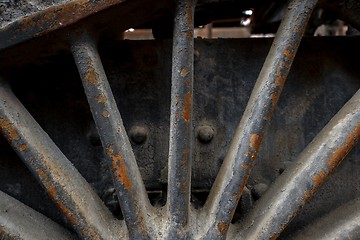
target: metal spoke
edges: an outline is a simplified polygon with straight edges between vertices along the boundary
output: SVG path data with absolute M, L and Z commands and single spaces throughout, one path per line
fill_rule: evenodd
M 338 239 L 357 239 L 360 235 L 360 199 L 356 199 L 336 209 L 313 223 L 309 224 L 305 229 L 298 232 L 295 236 L 289 239 L 296 240 L 315 239 L 319 240 Z
M 1 191 L 0 192 L 0 239 L 27 239 L 48 240 L 50 235 L 54 239 L 62 240 L 66 240 L 75 239 L 75 237 L 68 231 L 59 225 L 43 215 L 35 211 L 31 208 L 27 206 Z
M 137 239 L 142 239 L 149 238 L 149 226 L 151 223 L 149 217 L 152 207 L 149 201 L 143 181 L 129 140 L 113 95 L 105 73 L 97 50 L 95 41 L 85 33 L 80 34 L 74 34 L 71 49 L 80 74 L 85 91 L 101 140 L 105 152 L 110 165 L 121 208 L 131 237 Z
M 325 127 L 303 151 L 293 166 L 285 171 L 260 200 L 245 222 L 242 236 L 246 239 L 265 239 L 276 238 L 296 215 L 298 212 L 323 184 L 329 176 L 357 143 L 360 137 L 360 89 L 332 119 Z
M 46 133 L 33 118 L 4 82 L 0 81 L 0 130 L 12 147 L 46 190 L 50 197 L 58 207 L 64 217 L 81 237 L 89 239 L 113 239 L 117 232 L 115 221 L 111 214 L 91 187 L 59 149 Z
M 261 144 L 267 127 L 270 121 L 296 53 L 311 13 L 316 4 L 317 0 L 309 0 L 303 1 L 293 0 L 290 4 L 277 33 L 272 46 L 263 66 L 253 90 L 245 111 L 240 123 L 235 133 L 227 154 L 212 188 L 207 202 L 204 209 L 209 217 L 206 236 L 210 239 L 214 239 L 225 236 L 244 187 L 247 181 L 259 148 Z
M 196 1 L 192 0 L 178 0 L 176 8 L 174 28 L 173 47 L 172 76 L 171 101 L 170 130 L 169 155 L 168 190 L 168 200 L 167 205 L 170 223 L 170 228 L 169 239 L 183 238 L 186 234 L 185 230 L 189 220 L 190 200 L 191 166 L 192 140 L 192 110 L 193 88 L 193 81 L 194 25 L 194 10 Z

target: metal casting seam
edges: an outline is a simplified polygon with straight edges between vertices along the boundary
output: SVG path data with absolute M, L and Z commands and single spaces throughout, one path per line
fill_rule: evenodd
M 81 33 L 74 33 L 71 38 L 71 50 L 77 66 L 94 120 L 108 161 L 110 165 L 112 175 L 123 215 L 128 228 L 130 238 L 139 239 L 145 239 L 150 238 L 149 226 L 153 224 L 149 217 L 152 213 L 152 209 L 136 160 L 119 111 L 104 70 L 97 49 L 95 41 L 89 34 L 83 32 Z
M 168 174 L 168 191 L 167 208 L 170 227 L 168 238 L 173 238 L 180 239 L 186 237 L 186 230 L 189 221 L 190 201 L 191 167 L 192 145 L 192 124 L 193 92 L 194 35 L 194 13 L 196 1 L 192 0 L 177 0 L 174 24 L 172 72 L 171 102 L 169 155 L 168 162 L 169 167 Z
M 316 0 L 312 0 L 302 1 L 294 0 L 290 2 L 287 13 L 286 13 L 280 25 L 272 46 L 263 66 L 253 90 L 245 111 L 232 140 L 227 154 L 214 183 L 207 201 L 203 210 L 209 218 L 208 232 L 205 234 L 205 238 L 212 239 L 221 238 L 225 237 L 244 187 L 247 181 L 255 159 L 270 121 L 296 53 L 308 21 L 317 2 Z
M 0 80 L 0 131 L 4 136 L 18 155 L 45 189 L 52 200 L 56 205 L 66 220 L 75 230 L 79 236 L 85 239 L 113 239 L 114 234 L 117 230 L 116 221 L 101 200 L 86 181 L 71 163 L 39 125 L 12 92 L 8 86 Z
M 302 152 L 294 164 L 279 177 L 263 197 L 261 197 L 256 206 L 249 214 L 247 220 L 243 226 L 243 236 L 247 239 L 252 239 L 277 238 L 284 229 L 297 214 L 300 209 L 304 206 L 334 171 L 345 157 L 358 142 L 360 137 L 360 89 L 330 121 L 306 148 Z M 257 223 L 251 226 L 251 222 Z

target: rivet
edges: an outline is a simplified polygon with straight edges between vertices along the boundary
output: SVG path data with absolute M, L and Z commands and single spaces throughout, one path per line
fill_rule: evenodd
M 146 127 L 140 126 L 135 126 L 131 128 L 130 133 L 131 138 L 133 142 L 137 144 L 141 144 L 145 142 L 147 138 L 148 134 L 148 129 Z
M 213 138 L 215 133 L 213 128 L 209 126 L 200 126 L 198 129 L 197 134 L 198 140 L 203 143 L 210 143 Z

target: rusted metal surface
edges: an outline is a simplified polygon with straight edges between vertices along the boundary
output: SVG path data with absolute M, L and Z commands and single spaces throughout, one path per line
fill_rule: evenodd
M 348 202 L 344 205 L 332 211 L 322 218 L 316 221 L 311 223 L 304 229 L 303 229 L 289 239 L 297 240 L 314 239 L 324 240 L 331 239 L 357 239 L 360 235 L 360 199 L 355 199 L 355 200 Z
M 206 204 L 205 209 L 209 216 L 207 237 L 212 239 L 219 238 L 224 238 L 231 221 L 244 187 L 247 182 L 256 157 L 264 137 L 265 131 L 268 126 L 289 72 L 307 23 L 315 6 L 317 1 L 312 0 L 300 2 L 298 1 L 293 1 L 289 4 L 288 11 L 285 15 L 278 31 L 272 47 L 266 59 L 253 90 L 241 121 L 235 133 L 227 154 L 213 186 Z
M 0 83 L 0 130 L 15 151 L 46 190 L 49 196 L 59 209 L 61 213 L 66 220 L 81 237 L 92 239 L 96 238 L 111 239 L 117 234 L 120 227 L 115 225 L 115 220 L 96 194 L 90 186 L 47 135 L 10 90 L 6 83 L 2 80 Z
M 80 74 L 85 91 L 101 140 L 105 152 L 109 163 L 117 192 L 122 212 L 128 227 L 130 237 L 136 239 L 144 239 L 149 238 L 149 230 L 151 207 L 137 164 L 134 154 L 113 95 L 102 65 L 100 57 L 98 54 L 95 41 L 86 33 L 81 33 L 72 35 L 72 52 Z
M 125 0 L 98 1 L 94 0 L 72 0 L 59 5 L 50 7 L 46 9 L 37 12 L 29 16 L 25 16 L 10 23 L 2 27 L 0 31 L 0 49 L 7 48 L 22 42 L 45 34 L 50 32 L 67 26 L 96 13 L 103 10 L 124 2 Z
M 103 185 L 85 180 L 18 100 L 4 81 L 0 82 L 0 130 L 16 152 L 39 181 L 68 223 L 81 239 L 223 239 L 243 238 L 248 239 L 276 238 L 323 184 L 358 141 L 360 133 L 358 107 L 360 99 L 359 91 L 299 157 L 299 164 L 287 170 L 267 192 L 268 185 L 254 180 L 247 184 L 262 142 L 273 142 L 264 137 L 304 32 L 306 24 L 317 1 L 292 1 L 260 73 L 238 128 L 226 126 L 236 115 L 241 115 L 248 96 L 237 97 L 235 89 L 243 89 L 229 72 L 234 70 L 222 71 L 217 75 L 210 73 L 220 62 L 210 55 L 217 50 L 204 51 L 225 42 L 225 49 L 241 49 L 228 47 L 235 42 L 220 40 L 199 42 L 199 49 L 194 50 L 193 36 L 195 0 L 176 1 L 172 62 L 170 58 L 163 60 L 161 56 L 170 56 L 169 50 L 162 49 L 169 42 L 160 42 L 156 50 L 152 49 L 149 42 L 145 43 L 142 49 L 126 48 L 134 43 L 112 43 L 122 50 L 109 53 L 106 45 L 104 52 L 114 58 L 118 53 L 124 60 L 109 67 L 109 59 L 103 67 L 97 44 L 109 22 L 109 43 L 132 22 L 135 26 L 140 20 L 120 22 L 116 14 L 127 12 L 131 16 L 131 11 L 138 5 L 133 1 L 122 10 L 106 12 L 106 22 L 89 16 L 125 1 L 109 1 L 72 1 L 37 13 L 14 22 L 0 31 L 0 37 L 12 35 L 12 39 L 0 42 L 0 50 L 37 36 L 47 35 L 51 31 L 63 29 L 52 36 L 62 36 L 57 41 L 69 40 L 70 50 L 62 43 L 63 58 L 68 60 L 71 52 L 81 79 L 95 124 L 90 119 L 87 123 L 93 128 L 83 140 L 66 139 L 77 143 L 68 148 L 83 155 L 78 144 L 82 141 L 92 142 L 87 156 L 75 156 L 72 160 L 77 164 L 80 159 L 85 159 L 83 172 L 87 175 L 87 164 L 95 158 L 99 167 L 105 158 L 115 184 L 107 183 L 108 189 L 101 189 Z M 357 215 L 351 215 L 338 229 L 349 229 L 348 234 L 357 234 Z M 199 82 L 194 81 L 194 57 L 199 69 L 204 67 L 200 63 L 204 58 L 208 64 L 204 74 L 198 74 Z M 108 206 L 115 206 L 114 215 L 120 218 L 119 210 L 125 219 L 119 221 L 111 215 L 97 195 L 101 195 Z M 203 195 L 197 195 L 198 188 L 209 189 L 216 175 L 216 180 L 206 203 Z M 231 224 L 239 219 L 233 212 L 244 215 L 258 198 L 256 208 L 239 223 Z M 0 236 L 16 238 L 16 229 L 4 230 L 0 227 Z M 143 19 L 154 19 L 158 6 L 147 12 Z M 157 126 L 141 122 L 145 117 L 149 123 L 151 118 L 162 123 Z M 322 71 L 310 67 L 303 78 Z M 138 97 L 126 99 L 133 89 L 139 90 Z M 340 236 L 335 227 L 323 227 L 324 231 L 333 230 L 333 236 Z M 191 189 L 192 168 L 196 170 L 194 189 Z M 217 55 L 223 62 L 227 55 L 235 55 L 226 51 Z M 251 89 L 253 83 L 245 77 L 244 87 Z M 66 78 L 65 90 L 71 89 L 73 83 Z M 150 204 L 147 194 L 159 194 Z M 123 121 L 118 108 L 132 121 Z M 348 75 L 349 86 L 358 86 L 351 82 L 356 77 Z M 171 85 L 168 80 L 169 72 L 164 67 L 172 68 Z M 171 101 L 170 107 L 163 111 L 165 100 Z M 79 116 L 81 128 L 85 128 L 85 120 Z M 151 68 L 155 68 L 162 73 L 154 76 Z M 140 117 L 135 120 L 128 116 L 139 113 Z M 228 149 L 228 138 L 236 132 Z M 236 76 L 243 75 L 244 67 L 237 71 Z M 312 95 L 306 109 L 316 100 Z M 230 101 L 234 105 L 233 112 L 227 105 Z M 159 119 L 166 112 L 171 118 Z M 248 62 L 250 57 L 246 54 L 242 61 Z M 107 170 L 98 174 L 105 178 Z M 230 59 L 230 63 L 237 66 L 237 61 Z M 30 106 L 33 99 L 40 96 L 30 96 Z M 220 149 L 221 153 L 213 153 L 214 149 Z M 135 78 L 141 78 L 142 82 L 135 82 Z M 97 189 L 96 194 L 88 182 Z M 208 111 L 213 118 L 205 117 Z M 236 52 L 235 59 L 243 53 Z M 13 55 L 6 53 L 2 59 Z M 105 195 L 110 195 L 110 205 Z M 195 90 L 196 83 L 202 90 Z M 54 71 L 48 70 L 55 79 Z M 48 88 L 44 94 L 51 95 Z M 67 102 L 73 107 L 75 101 Z M 193 139 L 196 131 L 198 139 Z M 116 189 L 117 197 L 112 193 Z M 210 94 L 210 87 L 215 93 Z M 156 113 L 149 114 L 149 109 Z M 320 73 L 318 77 L 326 78 Z
M 360 101 L 360 91 L 358 91 L 303 151 L 295 163 L 277 180 L 260 200 L 248 217 L 243 225 L 241 237 L 248 239 L 260 239 L 267 238 L 276 239 L 289 223 L 294 219 L 298 212 L 311 198 L 324 183 L 350 151 L 358 142 L 360 137 L 360 111 L 359 107 Z
M 187 228 L 189 224 L 190 198 L 191 172 L 192 140 L 193 139 L 192 132 L 193 84 L 194 40 L 194 10 L 196 1 L 192 0 L 183 1 L 179 0 L 176 8 L 174 28 L 173 50 L 172 73 L 170 127 L 170 134 L 168 166 L 168 193 L 167 206 L 169 217 L 170 230 L 168 235 L 169 239 L 183 239 L 188 238 Z
M 64 240 L 76 239 L 77 238 L 64 228 L 59 225 L 43 215 L 39 213 L 8 195 L 0 191 L 0 239 L 11 239 L 15 240 L 26 239 L 33 239 L 44 240 L 49 239 L 49 235 L 50 236 L 55 239 Z

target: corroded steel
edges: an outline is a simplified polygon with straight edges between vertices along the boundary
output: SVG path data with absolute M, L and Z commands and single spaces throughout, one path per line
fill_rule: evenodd
M 97 50 L 95 41 L 88 34 L 85 33 L 81 34 L 74 34 L 72 37 L 72 44 L 71 49 L 80 74 L 85 91 L 102 143 L 105 152 L 109 163 L 123 214 L 128 228 L 130 237 L 136 239 L 142 239 L 149 238 L 149 216 L 152 210 L 137 164 L 134 154 L 113 95 L 102 65 L 100 57 Z
M 15 96 L 4 81 L 0 81 L 0 131 L 45 189 L 66 220 L 81 239 L 221 239 L 229 238 L 258 239 L 275 239 L 316 192 L 359 140 L 360 130 L 360 112 L 358 108 L 360 101 L 360 91 L 353 97 L 303 152 L 298 159 L 298 164 L 287 170 L 263 196 L 260 190 L 252 194 L 260 199 L 255 207 L 241 224 L 232 224 L 233 216 L 252 169 L 261 144 L 282 90 L 316 0 L 292 0 L 254 87 L 244 114 L 235 133 L 229 149 L 205 206 L 197 211 L 193 207 L 201 207 L 201 203 L 191 204 L 191 177 L 193 140 L 194 30 L 194 20 L 195 0 L 176 1 L 172 61 L 168 181 L 161 179 L 161 198 L 167 197 L 167 205 L 154 207 L 150 203 L 134 152 L 125 129 L 118 107 L 122 103 L 116 102 L 98 52 L 97 43 L 103 33 L 102 28 L 108 21 L 90 21 L 87 17 L 124 1 L 82 1 L 76 0 L 59 5 L 20 19 L 0 30 L 0 50 L 30 39 L 66 27 L 68 31 L 60 31 L 61 41 L 66 38 L 80 75 L 97 131 L 100 136 L 105 156 L 111 171 L 124 220 L 119 221 L 114 218 L 90 186 Z M 17 225 L 31 227 L 47 220 L 34 212 L 35 220 L 31 224 L 29 218 L 18 219 L 16 214 L 4 214 L 1 210 L 9 206 L 10 198 L 0 192 L 0 237 L 17 239 L 19 234 Z M 352 214 L 351 207 L 359 208 L 357 202 L 344 209 L 335 211 L 330 218 L 344 210 L 339 227 L 319 221 L 323 230 L 335 237 L 359 234 L 358 214 Z M 58 239 L 72 237 L 59 226 L 50 222 L 41 226 L 25 229 L 23 233 L 40 234 L 39 239 L 50 230 Z M 218 129 L 214 130 L 211 123 L 205 122 L 198 129 L 199 144 L 205 145 L 217 141 Z M 133 126 L 131 131 L 134 148 L 146 143 L 153 137 L 147 127 Z M 141 58 L 139 65 L 155 64 L 157 54 Z M 106 34 L 117 36 L 129 23 L 119 26 Z M 32 215 L 32 210 L 15 202 L 20 210 Z M 151 8 L 146 19 L 152 19 L 158 8 Z M 132 0 L 132 5 L 120 13 L 129 12 L 137 6 Z M 114 11 L 106 18 L 115 18 L 118 12 Z M 208 93 L 210 100 L 215 102 L 219 99 Z M 222 158 L 214 160 L 214 165 L 222 162 Z M 210 81 L 216 82 L 215 77 L 209 76 Z M 247 198 L 251 200 L 251 194 L 248 189 Z M 149 152 L 158 146 L 149 146 Z M 84 18 L 88 20 L 74 25 Z M 159 86 L 165 88 L 170 82 Z M 166 176 L 166 171 L 161 173 L 162 177 Z M 65 52 L 66 44 L 61 43 Z M 6 218 L 3 225 L 1 216 Z
M 263 140 L 266 129 L 269 123 L 285 83 L 288 74 L 312 11 L 316 4 L 317 0 L 298 1 L 296 0 L 291 2 L 277 33 L 272 46 L 257 80 L 242 118 L 232 140 L 230 147 L 210 193 L 209 198 L 205 206 L 205 210 L 209 214 L 208 229 L 207 237 L 214 239 L 218 237 L 224 237 L 226 234 L 244 187 L 248 179 L 260 146 Z
M 186 230 L 189 222 L 190 200 L 191 168 L 192 144 L 192 121 L 193 89 L 193 80 L 194 26 L 194 16 L 195 0 L 189 0 L 183 1 L 179 0 L 177 5 L 174 28 L 173 52 L 172 71 L 171 105 L 170 126 L 169 158 L 168 163 L 169 167 L 168 174 L 168 192 L 167 207 L 171 229 L 169 233 L 169 239 L 177 238 L 181 239 L 187 236 Z
M 115 220 L 98 196 L 91 187 L 38 124 L 12 92 L 5 82 L 0 81 L 0 131 L 5 137 L 26 165 L 46 190 L 51 199 L 56 205 L 66 220 L 81 237 L 91 239 L 95 238 L 110 239 L 114 239 L 121 227 L 115 225 Z
M 241 237 L 248 239 L 264 239 L 277 238 L 285 228 L 295 217 L 299 211 L 310 199 L 324 183 L 350 151 L 358 142 L 360 137 L 360 89 L 332 119 L 305 149 L 294 164 L 280 176 L 267 192 L 260 200 L 252 212 L 248 215 L 247 219 L 243 225 Z
M 33 38 L 67 26 L 96 13 L 103 10 L 124 2 L 126 0 L 97 1 L 98 0 L 74 0 L 39 11 L 29 16 L 25 16 L 10 23 L 0 29 L 0 49 L 8 48 L 14 45 Z
M 71 233 L 64 228 L 59 225 L 48 218 L 27 206 L 1 191 L 0 192 L 0 239 L 31 239 L 44 240 L 48 239 L 51 235 L 53 239 L 66 240 L 77 239 Z

